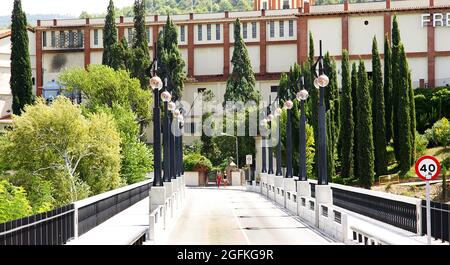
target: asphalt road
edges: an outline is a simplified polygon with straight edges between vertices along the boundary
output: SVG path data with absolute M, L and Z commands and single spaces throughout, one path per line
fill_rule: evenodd
M 168 235 L 167 240 L 159 243 L 164 244 L 178 245 L 182 244 L 191 245 L 229 245 L 233 244 L 240 245 L 312 245 L 333 244 L 333 242 L 301 221 L 297 217 L 293 216 L 276 204 L 265 199 L 262 195 L 246 191 L 242 188 L 227 187 L 219 189 L 215 188 L 188 188 L 187 193 L 187 201 L 179 218 Z

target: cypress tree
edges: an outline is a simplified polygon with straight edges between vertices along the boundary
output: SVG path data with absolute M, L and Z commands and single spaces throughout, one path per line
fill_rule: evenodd
M 105 24 L 103 34 L 103 44 L 104 48 L 103 53 L 102 64 L 109 66 L 117 70 L 117 66 L 113 65 L 114 57 L 113 59 L 114 54 L 114 50 L 117 45 L 117 31 L 115 19 L 115 9 L 114 5 L 113 0 L 110 0 L 109 5 L 107 11 L 107 15 L 105 20 Z
M 232 102 L 240 101 L 245 103 L 250 101 L 259 102 L 260 96 L 260 92 L 254 88 L 256 82 L 249 56 L 248 51 L 240 33 L 240 22 L 238 18 L 234 23 L 234 35 L 235 41 L 233 54 L 232 58 L 233 70 L 228 79 L 224 99 L 225 101 L 234 101 Z
M 411 76 L 411 72 L 408 66 L 408 75 L 407 84 L 410 106 L 411 129 L 410 127 L 411 135 L 411 163 L 409 164 L 413 165 L 415 163 L 416 155 L 415 135 L 416 133 L 416 116 L 415 107 L 414 90 L 412 86 Z
M 359 183 L 365 188 L 369 188 L 372 186 L 374 179 L 374 150 L 373 141 L 372 118 L 372 102 L 369 90 L 368 79 L 363 60 L 360 60 L 358 72 L 357 108 L 357 146 L 358 150 L 357 151 L 356 164 L 358 164 L 358 171 L 357 178 L 359 179 Z
M 351 81 L 352 104 L 353 110 L 354 132 L 354 142 L 353 140 L 354 145 L 353 150 L 354 171 L 354 176 L 353 180 L 358 174 L 357 153 L 358 147 L 357 149 L 358 141 L 357 142 L 358 135 L 358 123 L 357 116 L 358 118 L 357 112 L 358 110 L 357 105 L 358 97 L 357 99 L 358 83 L 358 72 L 357 67 L 355 62 L 352 64 Z
M 310 92 L 309 108 L 311 111 L 311 117 L 310 121 L 313 128 L 314 134 L 314 138 L 318 140 L 318 117 L 319 95 L 319 90 L 315 88 L 313 84 L 314 78 L 314 74 L 311 68 L 314 64 L 314 57 L 315 59 L 314 52 L 315 54 L 314 47 L 314 42 L 312 33 L 310 31 L 309 36 L 309 55 L 308 59 L 310 78 L 308 87 L 310 88 L 309 92 Z M 313 172 L 318 176 L 318 167 L 317 169 L 318 161 L 318 152 L 314 152 L 314 167 Z M 318 150 L 318 143 L 319 142 L 315 141 L 315 150 Z
M 313 37 L 312 32 L 309 32 L 309 54 L 308 59 L 311 66 L 314 64 L 315 56 L 314 44 L 314 40 Z
M 133 49 L 133 62 L 131 72 L 131 76 L 135 78 L 139 79 L 142 88 L 148 88 L 149 80 L 149 68 L 151 63 L 148 45 L 146 29 L 145 22 L 145 0 L 135 0 L 134 7 L 134 28 L 135 30 L 132 47 Z
M 397 123 L 398 119 L 398 113 L 397 111 L 399 103 L 399 92 L 402 88 L 400 84 L 401 75 L 399 65 L 400 58 L 399 56 L 400 34 L 397 19 L 395 15 L 393 20 L 392 37 L 392 95 L 393 117 L 393 138 L 395 155 L 398 162 L 399 158 L 400 160 L 400 156 L 399 149 L 400 151 L 399 142 L 399 124 Z
M 381 65 L 381 61 L 378 50 L 376 37 L 374 37 L 372 47 L 372 95 L 373 103 L 372 108 L 374 145 L 375 165 L 375 171 L 378 176 L 386 173 L 387 167 L 386 137 L 385 112 L 385 104 L 383 84 Z
M 385 35 L 384 46 L 384 88 L 385 110 L 386 136 L 387 143 L 389 143 L 393 136 L 393 117 L 392 86 L 392 56 L 391 47 L 388 35 Z
M 350 71 L 349 57 L 348 53 L 345 49 L 343 52 L 342 69 L 342 84 L 341 109 L 341 117 L 340 136 L 341 142 L 340 146 L 341 167 L 341 175 L 343 179 L 353 179 L 354 175 L 354 167 L 353 169 L 354 162 L 353 158 L 354 156 L 353 152 L 354 128 L 353 108 L 352 91 Z
M 174 101 L 181 99 L 182 93 L 184 87 L 184 83 L 186 79 L 186 74 L 184 70 L 185 63 L 182 57 L 178 47 L 178 37 L 176 28 L 174 25 L 172 20 L 168 17 L 163 31 L 159 33 L 158 40 L 158 50 L 159 66 L 158 75 L 163 78 L 168 78 L 168 85 Z
M 402 173 L 406 173 L 410 168 L 411 164 L 413 160 L 411 156 L 413 153 L 411 139 L 411 115 L 410 108 L 411 104 L 409 99 L 410 95 L 408 88 L 408 74 L 409 70 L 403 45 L 401 43 L 399 46 L 399 55 L 400 59 L 399 64 L 399 71 L 402 75 L 399 81 L 399 85 L 404 89 L 399 89 L 398 94 L 399 103 L 396 107 L 397 113 L 398 134 L 399 148 L 398 152 L 399 156 L 398 160 L 400 169 Z
M 120 42 L 116 44 L 112 47 L 111 54 L 111 59 L 110 63 L 112 68 L 116 70 L 126 70 L 130 71 L 132 67 L 132 60 L 131 62 L 132 55 L 132 51 L 128 48 L 128 43 L 125 37 L 123 37 L 120 41 Z
M 11 71 L 10 84 L 13 100 L 12 104 L 13 114 L 20 115 L 25 105 L 32 104 L 33 100 L 32 89 L 32 77 L 29 52 L 29 42 L 27 26 L 27 21 L 25 13 L 22 11 L 21 0 L 15 0 L 11 19 L 12 23 L 11 28 Z

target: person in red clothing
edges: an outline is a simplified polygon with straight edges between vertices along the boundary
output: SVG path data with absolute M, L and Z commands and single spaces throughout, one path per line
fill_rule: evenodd
M 217 183 L 219 189 L 220 187 L 220 186 L 222 179 L 222 172 L 220 171 L 218 171 L 217 178 Z

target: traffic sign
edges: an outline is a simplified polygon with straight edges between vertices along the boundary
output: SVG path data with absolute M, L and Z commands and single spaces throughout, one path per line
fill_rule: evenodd
M 439 162 L 435 157 L 431 156 L 423 156 L 417 160 L 415 166 L 415 170 L 418 177 L 426 181 L 426 214 L 427 244 L 430 245 L 431 243 L 431 209 L 430 188 L 430 180 L 433 180 L 437 178 L 441 170 L 441 166 Z
M 246 158 L 246 164 L 248 165 L 252 165 L 253 163 L 253 159 L 252 155 L 247 155 Z
M 431 156 L 424 156 L 420 158 L 416 162 L 415 166 L 415 170 L 418 177 L 425 181 L 428 181 L 433 180 L 437 178 L 441 170 L 441 166 L 439 162 L 435 157 Z

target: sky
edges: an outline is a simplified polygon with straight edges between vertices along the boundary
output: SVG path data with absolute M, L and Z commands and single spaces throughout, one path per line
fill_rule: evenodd
M 24 11 L 28 14 L 56 14 L 78 16 L 80 15 L 82 11 L 86 11 L 89 13 L 106 13 L 107 7 L 109 3 L 109 0 L 22 0 L 22 7 Z M 13 8 L 14 0 L 0 0 L 0 16 L 10 15 Z M 115 7 L 120 7 L 129 6 L 133 4 L 135 0 L 114 0 Z

